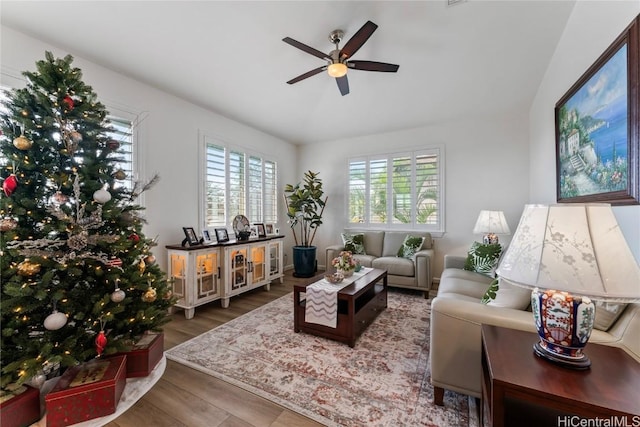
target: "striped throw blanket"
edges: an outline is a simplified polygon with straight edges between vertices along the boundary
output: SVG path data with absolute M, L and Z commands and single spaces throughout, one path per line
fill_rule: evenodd
M 333 284 L 324 279 L 322 279 L 306 287 L 306 297 L 305 320 L 308 323 L 314 323 L 329 327 L 336 328 L 337 324 L 338 292 L 371 269 L 364 268 L 359 272 L 354 274 L 350 277 L 344 279 L 341 283 Z

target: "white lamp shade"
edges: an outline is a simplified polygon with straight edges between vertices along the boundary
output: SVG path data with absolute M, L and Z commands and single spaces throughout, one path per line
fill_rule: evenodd
M 481 210 L 474 228 L 473 231 L 474 234 L 483 234 L 487 233 L 500 234 L 510 234 L 510 230 L 504 215 L 503 211 L 497 211 Z
M 500 276 L 515 284 L 530 288 L 552 289 L 609 301 L 632 302 L 640 301 L 640 270 L 619 227 L 610 205 L 606 204 L 568 204 L 551 206 L 527 205 L 511 242 L 496 272 Z

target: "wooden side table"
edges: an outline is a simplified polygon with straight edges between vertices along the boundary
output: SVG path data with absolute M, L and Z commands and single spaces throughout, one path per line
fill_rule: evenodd
M 579 424 L 580 418 L 585 419 L 615 420 L 622 423 L 609 425 L 640 425 L 640 364 L 619 348 L 589 343 L 585 349 L 592 362 L 591 368 L 583 371 L 567 369 L 533 355 L 532 345 L 538 340 L 537 334 L 487 325 L 482 325 L 482 364 L 483 374 L 481 416 L 484 425 L 497 427 L 508 426 L 539 426 L 606 425 L 599 424 Z

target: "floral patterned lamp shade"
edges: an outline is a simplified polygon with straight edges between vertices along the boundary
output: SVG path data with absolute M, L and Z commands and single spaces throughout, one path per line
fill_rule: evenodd
M 497 211 L 481 210 L 473 230 L 473 234 L 484 234 L 483 241 L 484 244 L 495 244 L 499 243 L 498 234 L 510 234 L 510 230 L 503 211 Z
M 640 269 L 619 227 L 610 205 L 606 204 L 567 204 L 563 205 L 527 205 L 511 242 L 496 272 L 502 278 L 514 284 L 532 289 L 532 309 L 540 340 L 533 348 L 537 355 L 569 367 L 584 369 L 590 367 L 590 361 L 583 351 L 591 333 L 595 314 L 595 306 L 591 299 L 615 302 L 640 302 Z

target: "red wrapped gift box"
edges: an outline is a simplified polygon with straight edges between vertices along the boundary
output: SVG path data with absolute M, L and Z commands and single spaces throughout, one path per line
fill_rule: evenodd
M 32 424 L 40 419 L 40 393 L 38 389 L 24 385 L 25 390 L 11 398 L 0 403 L 0 425 L 3 427 L 18 427 L 27 426 Z
M 117 354 L 123 354 L 127 356 L 127 378 L 148 376 L 162 358 L 164 351 L 164 333 L 147 333 L 143 335 L 129 351 Z
M 47 427 L 61 427 L 114 413 L 126 384 L 126 355 L 93 360 L 69 369 L 61 376 L 59 381 L 45 398 L 47 414 Z

